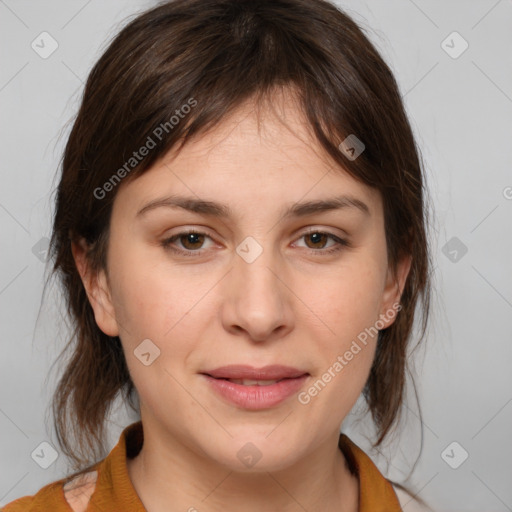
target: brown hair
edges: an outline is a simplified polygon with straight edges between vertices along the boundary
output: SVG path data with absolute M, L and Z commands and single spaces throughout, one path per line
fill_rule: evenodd
M 391 71 L 359 26 L 336 6 L 324 0 L 178 0 L 166 2 L 139 15 L 125 26 L 109 45 L 89 75 L 78 112 L 63 155 L 50 248 L 53 264 L 52 275 L 58 272 L 74 332 L 63 351 L 70 350 L 70 357 L 53 397 L 52 409 L 59 443 L 64 453 L 85 473 L 84 464 L 104 456 L 104 425 L 113 400 L 121 393 L 133 409 L 134 389 L 119 338 L 105 335 L 97 325 L 71 251 L 71 242 L 84 238 L 89 246 L 88 257 L 92 271 L 105 270 L 112 204 L 119 186 L 141 175 L 175 145 L 216 126 L 226 116 L 250 98 L 269 99 L 276 87 L 291 88 L 296 92 L 299 105 L 317 140 L 338 166 L 363 183 L 380 191 L 383 199 L 388 259 L 393 267 L 403 255 L 412 255 L 412 265 L 401 299 L 402 309 L 391 326 L 379 332 L 376 354 L 363 394 L 377 429 L 377 447 L 400 416 L 408 367 L 408 352 L 417 301 L 422 300 L 422 328 L 418 343 L 425 335 L 429 307 L 430 285 L 429 277 L 430 255 L 426 230 L 428 222 L 422 164 L 396 81 Z M 361 155 L 353 160 L 338 148 L 341 142 L 352 133 L 366 145 Z M 126 165 L 134 152 L 148 143 L 148 136 L 157 143 L 142 160 Z M 161 127 L 161 137 L 155 137 L 156 127 Z M 170 121 L 173 116 L 181 117 L 178 123 Z

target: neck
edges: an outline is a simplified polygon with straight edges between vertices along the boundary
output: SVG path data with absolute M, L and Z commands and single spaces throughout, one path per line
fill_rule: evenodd
M 351 474 L 346 460 L 338 445 L 339 436 L 330 438 L 311 454 L 285 469 L 272 472 L 236 472 L 198 454 L 183 444 L 158 436 L 148 436 L 145 432 L 143 448 L 135 458 L 127 460 L 128 472 L 133 485 L 148 512 L 229 512 L 233 511 L 256 512 L 263 510 L 279 510 L 285 512 L 335 512 L 357 512 L 359 508 L 358 500 L 359 488 L 357 477 Z

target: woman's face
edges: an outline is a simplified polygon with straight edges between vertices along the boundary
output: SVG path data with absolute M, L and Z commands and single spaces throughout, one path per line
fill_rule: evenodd
M 137 179 L 121 184 L 114 202 L 108 250 L 108 281 L 102 272 L 98 280 L 86 285 L 99 327 L 108 335 L 120 336 L 130 373 L 140 399 L 142 421 L 176 444 L 234 469 L 274 470 L 287 467 L 334 436 L 360 394 L 368 376 L 376 346 L 375 325 L 382 330 L 392 323 L 409 266 L 404 260 L 395 278 L 388 271 L 382 202 L 379 193 L 358 182 L 326 159 L 288 96 L 283 96 L 279 114 L 290 130 L 267 110 L 259 131 L 255 113 L 249 103 L 215 129 L 188 144 L 176 158 L 172 152 Z M 335 201 L 340 207 L 324 209 L 311 206 L 320 201 Z M 164 203 L 170 196 L 183 207 Z

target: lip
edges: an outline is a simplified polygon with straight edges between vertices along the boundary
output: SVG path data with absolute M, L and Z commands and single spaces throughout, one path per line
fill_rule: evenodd
M 243 409 L 254 410 L 267 409 L 276 406 L 298 392 L 310 375 L 300 369 L 279 365 L 275 365 L 258 368 L 242 365 L 230 365 L 200 373 L 208 383 L 211 389 L 231 405 L 235 405 Z M 278 380 L 278 382 L 268 385 L 244 385 L 231 382 L 227 379 L 270 380 Z
M 202 372 L 202 373 L 218 379 L 240 379 L 263 380 L 277 380 L 287 378 L 296 378 L 309 373 L 307 372 L 293 367 L 280 365 L 271 365 L 260 368 L 256 368 L 248 365 L 229 365 Z

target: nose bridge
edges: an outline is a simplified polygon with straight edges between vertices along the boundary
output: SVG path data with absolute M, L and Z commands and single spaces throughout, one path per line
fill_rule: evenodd
M 280 281 L 279 274 L 280 263 L 271 247 L 263 247 L 263 244 L 252 237 L 247 237 L 237 247 L 227 293 L 227 309 L 228 315 L 224 320 L 232 326 L 236 325 L 247 331 L 251 338 L 261 340 L 267 338 L 274 330 L 290 321 L 289 306 L 286 301 L 286 289 Z M 266 237 L 267 244 L 271 237 Z
M 236 275 L 237 284 L 241 285 L 244 296 L 256 299 L 264 299 L 266 303 L 277 299 L 281 292 L 278 280 L 276 276 L 279 262 L 275 257 L 274 252 L 270 246 L 271 237 L 267 237 L 265 242 L 256 240 L 255 238 L 248 236 L 236 248 L 237 255 L 234 260 L 234 271 Z M 266 243 L 265 249 L 262 243 Z

